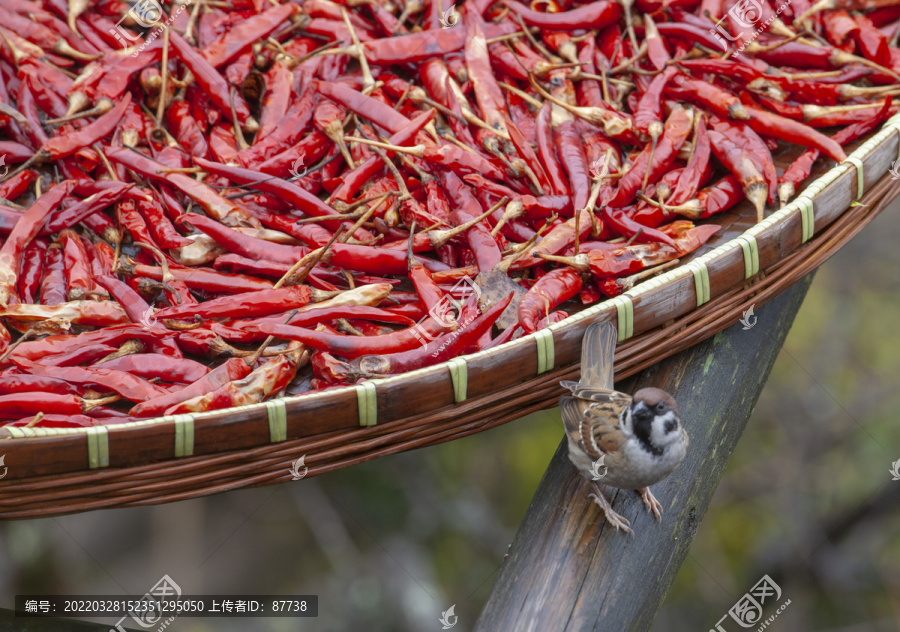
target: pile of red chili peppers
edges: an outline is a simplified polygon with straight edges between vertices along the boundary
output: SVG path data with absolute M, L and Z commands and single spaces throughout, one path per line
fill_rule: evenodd
M 0 17 L 0 425 L 66 427 L 105 424 L 256 403 L 283 393 L 325 388 L 417 369 L 501 344 L 565 319 L 569 310 L 616 295 L 704 244 L 719 227 L 693 224 L 748 199 L 761 216 L 792 199 L 818 158 L 843 160 L 844 146 L 866 135 L 897 111 L 892 101 L 900 89 L 900 9 L 895 0 L 597 0 L 532 0 L 530 7 L 515 0 L 365 0 L 184 0 L 177 2 L 98 0 L 3 0 Z M 790 144 L 807 148 L 783 170 L 777 169 L 772 153 Z

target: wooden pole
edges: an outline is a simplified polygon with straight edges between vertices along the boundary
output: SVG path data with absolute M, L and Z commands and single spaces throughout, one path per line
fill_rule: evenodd
M 599 509 L 588 496 L 592 489 L 569 462 L 565 440 L 557 449 L 510 548 L 488 600 L 474 628 L 475 632 L 555 632 L 648 630 L 662 600 L 688 552 L 693 537 L 768 376 L 811 281 L 811 274 L 756 311 L 755 326 L 746 330 L 738 323 L 708 340 L 671 357 L 616 386 L 629 394 L 644 386 L 657 386 L 674 394 L 691 441 L 686 459 L 672 475 L 651 488 L 663 507 L 662 524 L 658 524 L 635 492 L 604 488 L 616 511 L 631 521 L 635 538 L 614 530 L 604 520 Z

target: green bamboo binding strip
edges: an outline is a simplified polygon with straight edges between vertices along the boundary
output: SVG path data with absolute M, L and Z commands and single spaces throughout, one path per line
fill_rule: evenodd
M 176 457 L 183 457 L 193 455 L 194 445 L 194 421 L 192 416 L 188 414 L 169 416 L 165 419 L 174 423 L 175 435 L 175 443 L 174 452 Z
M 90 469 L 94 469 L 108 467 L 109 463 L 108 430 L 107 426 L 94 426 L 87 429 L 88 463 Z
M 266 402 L 267 413 L 269 426 L 270 440 L 273 443 L 285 441 L 287 438 L 287 420 L 286 405 L 283 398 L 279 398 Z
M 454 392 L 454 402 L 459 403 L 465 401 L 467 397 L 467 383 L 468 379 L 467 370 L 467 364 L 465 358 L 459 357 L 451 360 L 447 363 L 450 374 Z
M 795 199 L 795 204 L 799 207 L 801 219 L 801 226 L 802 230 L 801 239 L 801 243 L 805 243 L 813 236 L 815 231 L 814 220 L 814 205 L 813 200 L 803 195 Z
M 685 266 L 692 271 L 694 277 L 695 285 L 697 308 L 709 301 L 711 293 L 709 275 L 708 269 L 706 263 L 701 261 L 692 261 Z
M 613 298 L 610 302 L 616 306 L 618 318 L 618 343 L 633 337 L 634 332 L 634 306 L 631 296 L 627 293 Z
M 555 364 L 555 351 L 552 331 L 548 329 L 543 329 L 534 333 L 534 337 L 537 348 L 537 374 L 541 374 L 553 369 Z
M 744 258 L 745 272 L 745 279 L 749 279 L 759 273 L 759 253 L 757 241 L 755 237 L 751 235 L 742 235 L 735 238 L 742 249 Z
M 856 166 L 857 174 L 857 189 L 856 200 L 859 200 L 863 196 L 864 190 L 864 165 L 862 160 L 858 156 L 851 155 L 845 159 L 844 163 L 852 164 Z
M 379 380 L 371 380 L 355 385 L 358 403 L 360 426 L 367 427 L 377 425 L 377 396 L 376 383 Z

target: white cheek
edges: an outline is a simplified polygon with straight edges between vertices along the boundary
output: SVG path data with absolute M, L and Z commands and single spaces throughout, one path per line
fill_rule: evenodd
M 655 419 L 653 423 L 651 434 L 651 440 L 654 445 L 663 446 L 673 442 L 678 438 L 679 434 L 677 424 L 676 430 L 670 433 L 666 433 L 665 428 L 667 423 L 673 421 L 678 423 L 678 419 L 674 411 L 669 411 L 664 415 Z

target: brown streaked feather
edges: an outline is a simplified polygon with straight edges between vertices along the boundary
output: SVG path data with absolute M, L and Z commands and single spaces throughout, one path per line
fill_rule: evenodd
M 588 428 L 593 441 L 603 453 L 610 455 L 618 452 L 626 439 L 619 425 L 620 415 L 631 402 L 631 397 L 624 396 L 617 401 L 608 403 L 593 403 L 588 406 L 584 418 L 584 423 Z
M 607 402 L 597 402 L 569 397 L 560 397 L 561 415 L 567 436 L 587 454 L 593 459 L 597 459 L 603 454 L 611 455 L 618 452 L 625 440 L 624 436 L 618 424 L 621 413 L 631 403 L 631 397 L 621 393 L 614 393 L 619 397 Z

